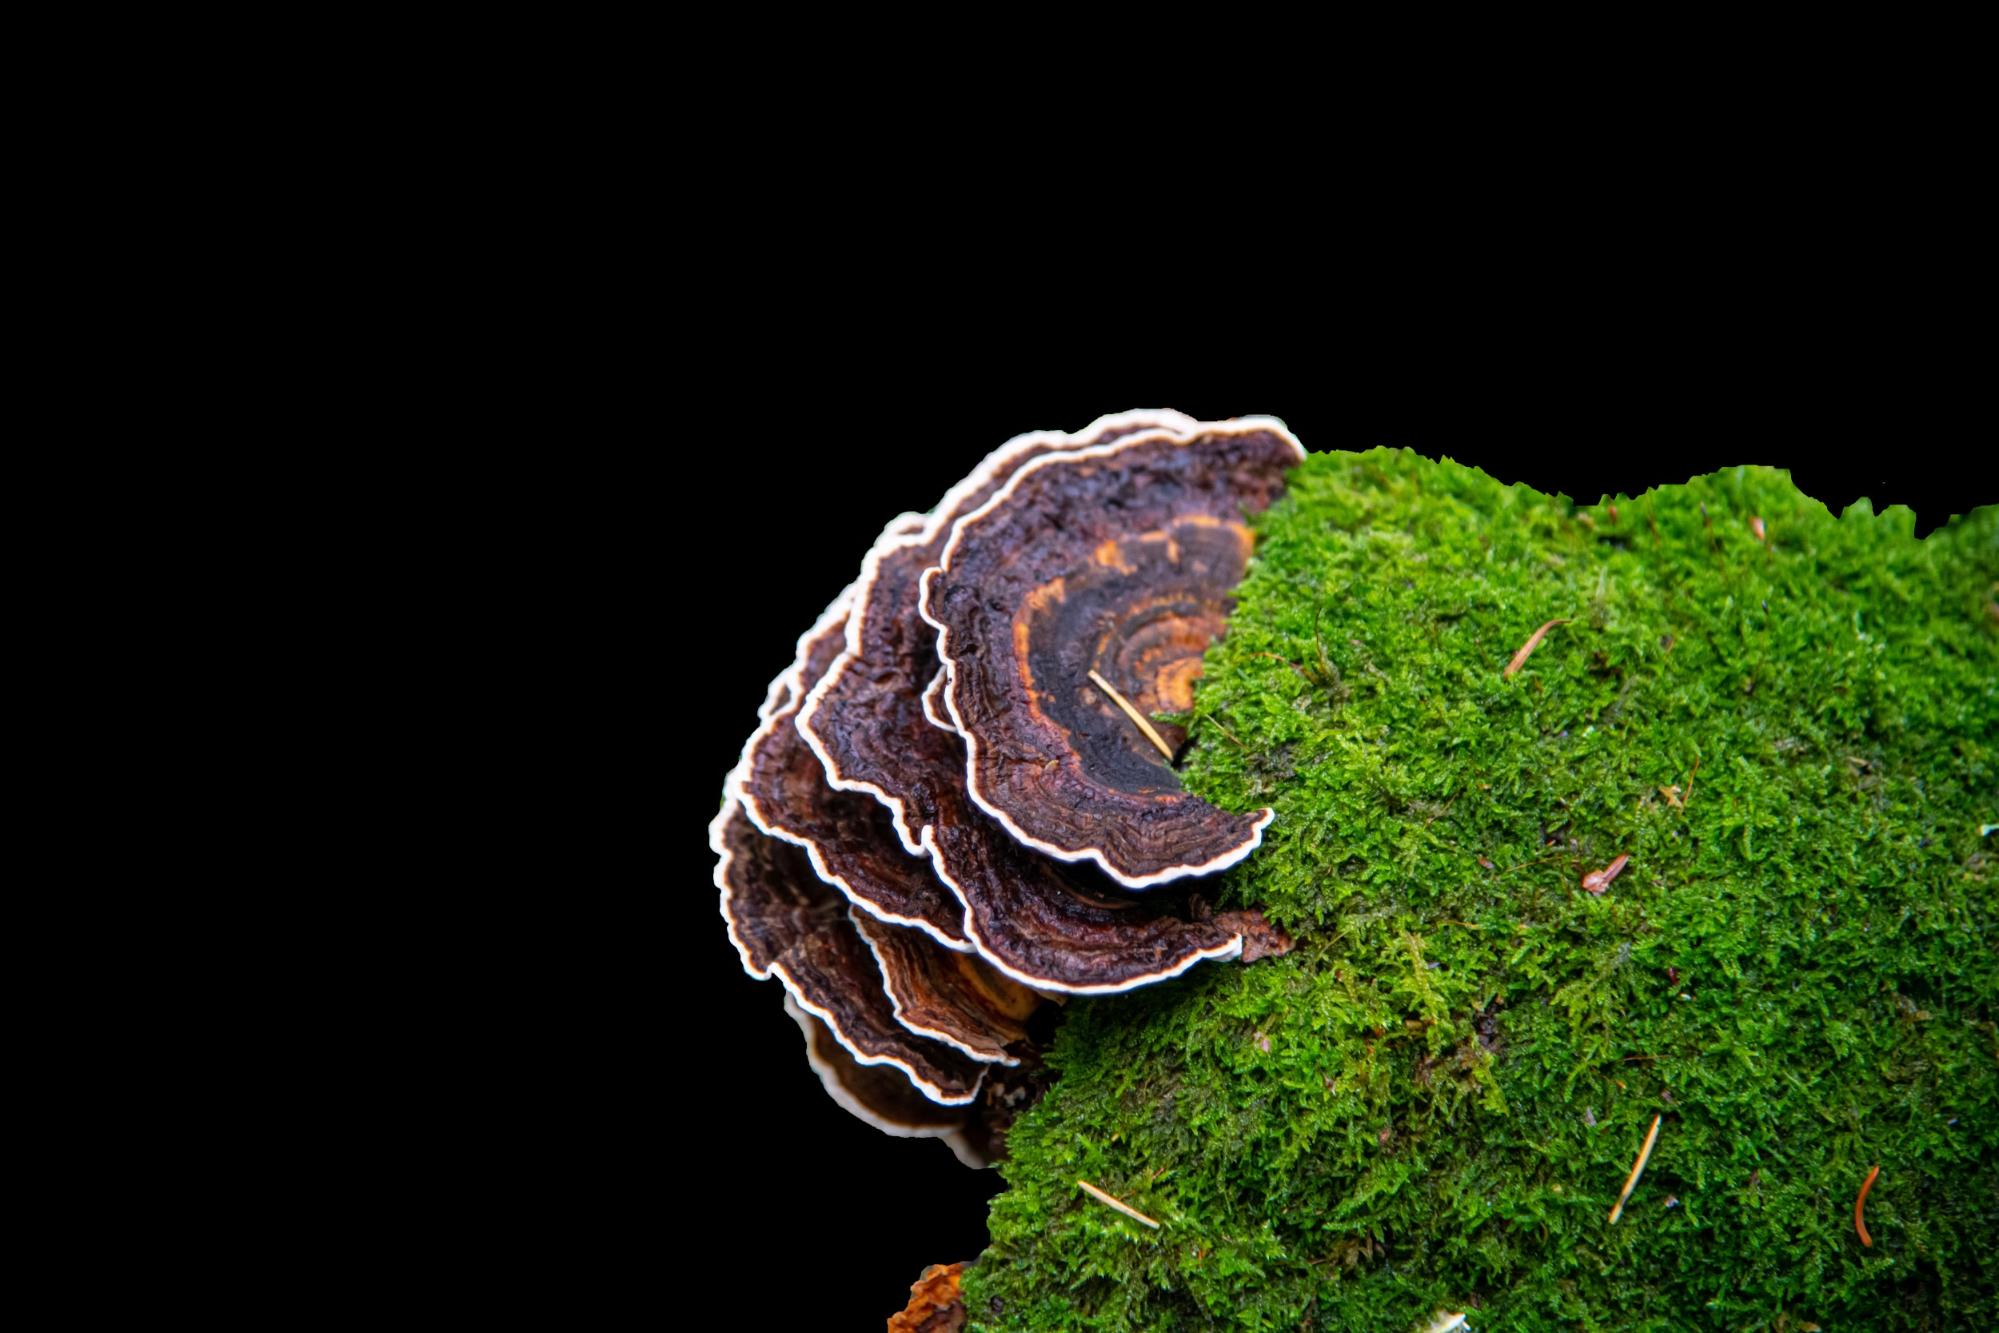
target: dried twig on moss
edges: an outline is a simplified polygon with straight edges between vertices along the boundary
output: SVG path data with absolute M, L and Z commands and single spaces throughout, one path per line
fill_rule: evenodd
M 1662 1116 L 1656 1114 L 1636 1161 L 1610 1214 L 1608 1221 L 1610 1225 L 1615 1225 L 1620 1218 L 1624 1206 L 1640 1177 L 1656 1141 Z
M 1550 619 L 1534 631 L 1513 657 L 1503 672 L 1503 677 L 1510 678 L 1519 671 L 1538 646 L 1549 629 L 1556 625 L 1568 623 L 1568 618 Z

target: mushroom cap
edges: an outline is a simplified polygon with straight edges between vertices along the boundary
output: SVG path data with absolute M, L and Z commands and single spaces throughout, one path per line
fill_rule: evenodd
M 1132 895 L 1092 867 L 1063 864 L 1038 854 L 1007 835 L 956 787 L 939 786 L 943 797 L 923 837 L 938 875 L 966 905 L 965 930 L 981 956 L 1006 975 L 1034 989 L 1075 994 L 1111 994 L 1175 977 L 1201 961 L 1236 956 L 1243 948 L 1243 935 L 1225 922 L 1187 919 L 1167 900 Z
M 775 975 L 801 1007 L 826 1023 L 839 1043 L 862 1065 L 888 1065 L 900 1070 L 925 1097 L 947 1105 L 963 1105 L 976 1099 L 985 1066 L 946 1045 L 914 1034 L 899 1023 L 872 954 L 854 924 L 848 902 L 818 878 L 801 848 L 758 831 L 737 802 L 731 799 L 711 826 L 711 844 L 719 854 L 715 877 L 721 889 L 721 909 L 749 974 L 761 978 Z
M 1092 861 L 1123 887 L 1142 888 L 1231 866 L 1257 846 L 1273 812 L 1234 815 L 1185 792 L 1171 766 L 1090 675 L 1102 676 L 1141 713 L 1188 710 L 1203 650 L 1220 633 L 1252 548 L 1245 518 L 1268 507 L 1305 451 L 1278 421 L 1247 417 L 1185 433 L 1143 432 L 1094 447 L 1037 458 L 1023 466 L 985 504 L 956 521 L 936 567 L 921 581 L 920 614 L 938 631 L 938 653 L 947 674 L 943 709 L 966 743 L 965 787 L 971 799 L 1026 845 L 1062 861 Z
M 770 978 L 773 964 L 795 940 L 815 930 L 838 914 L 839 900 L 817 880 L 802 849 L 761 833 L 742 811 L 739 801 L 731 796 L 710 826 L 710 846 L 718 857 L 713 879 L 720 892 L 720 911 L 746 973 L 759 980 Z
M 943 498 L 920 528 L 891 524 L 867 555 L 855 587 L 844 649 L 810 692 L 797 723 L 836 788 L 872 795 L 889 809 L 898 838 L 911 855 L 921 855 L 921 835 L 934 803 L 927 784 L 941 771 L 936 761 L 955 754 L 954 743 L 942 737 L 924 710 L 922 695 L 939 670 L 935 630 L 923 621 L 918 604 L 920 579 L 939 558 L 955 521 L 987 503 L 1017 472 L 1037 459 L 1095 446 L 1140 432 L 1194 428 L 1198 423 L 1174 411 L 1140 410 L 1103 417 L 1077 433 L 1037 432 L 1015 438 L 989 455 Z
M 1101 419 L 1081 433 L 1024 435 L 993 453 L 927 516 L 904 515 L 882 532 L 858 579 L 799 640 L 793 663 L 773 681 L 710 829 L 722 914 L 748 973 L 780 980 L 824 1086 L 844 1107 L 890 1133 L 946 1138 L 964 1161 L 978 1165 L 1002 1147 L 1007 1125 L 1049 1082 L 1025 1028 L 1043 993 L 1109 994 L 1172 977 L 1201 961 L 1288 946 L 1252 912 L 1213 916 L 1199 903 L 1127 890 L 1226 864 L 1247 851 L 1229 820 L 1261 828 L 1268 817 L 1232 816 L 1187 796 L 1096 686 L 1071 679 L 1096 673 L 1143 711 L 1187 711 L 1202 649 L 1218 633 L 1251 548 L 1243 516 L 1269 504 L 1298 448 L 1278 425 L 1261 419 L 1205 427 L 1174 412 L 1134 412 Z M 1033 754 L 980 711 L 980 654 L 1021 664 L 1009 696 L 1003 683 L 991 697 L 1031 715 L 1022 735 L 1049 748 L 1028 765 L 1087 806 L 1071 826 L 1107 830 L 1077 851 L 1034 840 L 1004 810 L 1004 796 L 1049 794 L 997 755 Z M 978 579 L 990 579 L 992 621 L 958 615 Z M 1163 868 L 1127 853 L 1172 843 L 1181 863 Z M 1124 524 L 1105 522 L 1100 507 L 1122 511 Z M 1208 840 L 1187 852 L 1188 829 Z
M 943 1106 L 923 1096 L 894 1070 L 860 1064 L 838 1041 L 826 1024 L 804 1009 L 787 992 L 783 1006 L 804 1034 L 809 1064 L 831 1098 L 851 1114 L 889 1135 L 908 1138 L 937 1138 L 943 1140 L 964 1165 L 976 1168 L 987 1164 L 987 1157 L 964 1131 L 976 1108 Z
M 1020 1059 L 1009 1050 L 1026 1041 L 1026 1020 L 1043 1001 L 1033 991 L 1009 979 L 973 955 L 946 951 L 916 932 L 898 929 L 856 912 L 854 922 L 875 957 L 898 1022 L 912 1032 L 947 1044 L 982 1062 L 1016 1065 Z
M 842 649 L 853 588 L 843 593 L 799 640 L 795 660 L 772 688 L 776 703 L 746 745 L 732 783 L 748 816 L 762 831 L 805 849 L 815 875 L 837 888 L 866 913 L 894 925 L 915 927 L 949 949 L 971 950 L 962 929 L 962 909 L 923 862 L 902 851 L 886 810 L 870 797 L 831 788 L 819 761 L 794 725 L 801 702 Z

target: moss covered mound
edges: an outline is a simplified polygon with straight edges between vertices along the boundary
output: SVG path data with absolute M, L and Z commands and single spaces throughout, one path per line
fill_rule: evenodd
M 1908 511 L 1828 513 L 1777 472 L 1749 467 L 1587 507 L 1398 451 L 1314 456 L 1261 523 L 1260 553 L 1198 696 L 1189 786 L 1230 808 L 1278 810 L 1266 847 L 1217 885 L 1224 906 L 1258 905 L 1299 939 L 1294 953 L 1248 966 L 1214 966 L 1133 996 L 1071 1003 L 1051 1057 L 1060 1083 L 1014 1130 L 988 1249 L 963 1284 L 976 1329 L 1409 1329 L 1463 1310 L 1474 1328 L 1976 1328 L 1999 1313 L 1999 932 L 1995 930 L 1999 741 L 1999 510 L 1984 509 L 1917 542 Z M 1658 1144 L 1617 1225 L 1606 1220 L 1656 1115 Z M 1163 1223 L 1154 1232 L 1083 1194 L 1086 1179 Z M 1510 679 L 1501 672 L 1536 626 L 1562 618 Z M 1878 1162 L 1866 1213 L 1871 1249 L 1855 1234 L 1854 1198 Z M 1579 882 L 1623 854 L 1631 859 L 1600 897 Z

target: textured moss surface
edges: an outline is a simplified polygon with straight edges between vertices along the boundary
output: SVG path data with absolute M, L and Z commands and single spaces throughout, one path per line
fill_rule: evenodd
M 1299 937 L 1295 953 L 1249 966 L 1213 966 L 1136 995 L 1071 1004 L 1052 1055 L 1060 1083 L 1015 1129 L 989 1248 L 964 1283 L 977 1329 L 1417 1329 L 1439 1310 L 1469 1311 L 1472 1328 L 1973 1328 L 1999 1313 L 1999 931 L 1995 931 L 1999 736 L 1999 510 L 1986 509 L 1916 542 L 1907 511 L 1829 513 L 1776 472 L 1747 468 L 1585 507 L 1401 452 L 1315 455 L 1261 524 L 1260 552 L 1198 697 L 1189 785 L 1229 808 L 1276 807 L 1267 846 L 1217 885 L 1225 905 L 1259 905 Z M 1664 1116 L 1650 1164 L 1616 1227 L 1606 1219 L 1655 1114 Z M 1164 1222 L 1155 1233 L 1082 1195 L 1082 1177 Z M 1872 1249 L 1855 1236 L 1854 1198 L 1873 1163 L 1882 1170 L 1866 1206 Z M 1512 679 L 1501 669 L 1542 621 L 1564 617 Z M 1631 861 L 1600 898 L 1578 882 L 1622 853 Z

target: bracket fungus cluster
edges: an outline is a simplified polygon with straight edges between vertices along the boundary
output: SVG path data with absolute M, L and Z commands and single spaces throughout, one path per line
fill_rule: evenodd
M 1260 417 L 1205 424 L 1171 411 L 1139 411 L 1103 418 L 1081 432 L 1023 435 L 992 453 L 927 515 L 897 518 L 865 557 L 859 577 L 799 640 L 794 662 L 773 684 L 710 830 L 723 916 L 748 972 L 781 980 L 824 1085 L 839 1104 L 891 1134 L 945 1138 L 966 1162 L 988 1161 L 1041 1077 L 1029 1023 L 1045 999 L 1120 992 L 1178 975 L 1202 960 L 1261 955 L 1283 945 L 1256 913 L 1212 914 L 1183 881 L 1234 864 L 1257 847 L 1272 812 L 1228 813 L 1183 790 L 1171 763 L 1186 736 L 1152 715 L 1189 712 L 1204 649 L 1220 632 L 1253 546 L 1246 520 L 1272 503 L 1304 450 L 1279 422 Z

